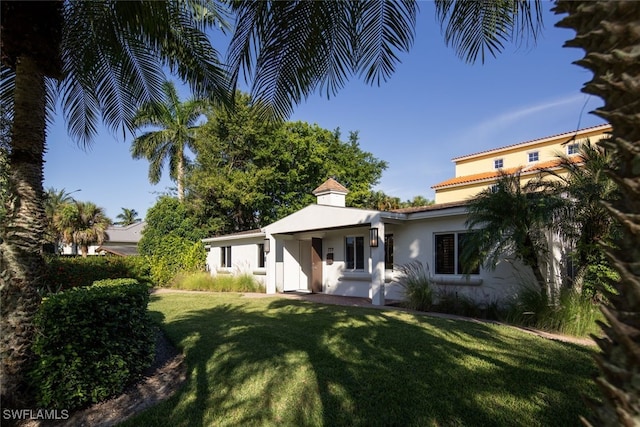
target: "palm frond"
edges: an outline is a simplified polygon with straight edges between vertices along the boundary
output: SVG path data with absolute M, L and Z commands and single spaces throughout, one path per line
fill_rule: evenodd
M 164 77 L 163 66 L 167 66 L 189 82 L 196 93 L 205 93 L 220 102 L 229 102 L 229 87 L 226 69 L 218 60 L 219 54 L 211 45 L 205 32 L 220 16 L 213 2 L 192 0 L 188 2 L 65 2 L 65 28 L 63 34 L 63 49 L 64 79 L 60 89 L 63 96 L 63 107 L 70 134 L 84 144 L 88 144 L 96 132 L 98 116 L 102 116 L 104 122 L 110 130 L 133 131 L 133 117 L 141 104 L 161 98 Z M 204 14 L 203 10 L 212 11 L 210 15 Z M 192 7 L 198 5 L 199 9 L 195 12 Z
M 234 87 L 242 70 L 245 79 L 252 81 L 252 95 L 257 102 L 271 117 L 284 118 L 292 112 L 293 107 L 320 87 L 329 97 L 343 87 L 348 77 L 360 73 L 368 84 L 388 79 L 399 61 L 398 53 L 408 50 L 412 42 L 418 6 L 416 2 L 391 2 L 379 0 L 367 2 L 319 2 L 297 1 L 290 2 L 268 1 L 263 2 L 245 1 L 234 2 L 231 7 L 237 17 L 235 30 L 230 46 L 227 61 L 231 70 Z
M 495 56 L 503 50 L 506 42 L 513 40 L 519 43 L 531 39 L 535 42 L 542 27 L 542 9 L 540 0 L 531 1 L 527 0 L 436 0 L 436 13 L 444 33 L 445 43 L 452 46 L 459 57 L 472 64 L 480 57 L 483 64 L 487 54 Z

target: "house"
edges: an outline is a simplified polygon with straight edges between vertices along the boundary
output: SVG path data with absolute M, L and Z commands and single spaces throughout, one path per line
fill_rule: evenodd
M 468 297 L 480 304 L 490 304 L 512 298 L 522 286 L 535 283 L 531 270 L 521 264 L 508 254 L 492 269 L 478 268 L 470 274 L 463 274 L 464 267 L 459 256 L 464 245 L 467 219 L 466 200 L 495 183 L 500 170 L 515 170 L 522 166 L 521 180 L 532 179 L 542 168 L 558 168 L 557 154 L 563 152 L 571 156 L 578 152 L 579 144 L 589 139 L 593 142 L 601 141 L 611 129 L 610 125 L 601 125 L 571 133 L 562 134 L 456 158 L 456 177 L 436 185 L 436 205 L 406 208 L 389 212 L 345 207 L 345 198 L 349 190 L 333 179 L 329 179 L 313 191 L 317 202 L 260 229 L 203 239 L 207 249 L 207 266 L 212 275 L 245 273 L 251 275 L 263 284 L 268 294 L 279 292 L 310 292 L 370 298 L 375 305 L 384 305 L 386 301 L 403 299 L 403 289 L 399 284 L 397 266 L 418 261 L 428 266 L 430 276 L 441 292 Z M 564 247 L 551 236 L 553 256 L 546 266 L 546 280 L 557 288 L 562 282 L 566 271 Z
M 147 223 L 143 221 L 140 221 L 127 226 L 109 226 L 106 231 L 108 237 L 102 245 L 93 245 L 89 246 L 88 255 L 110 255 L 125 256 L 138 255 L 137 245 L 142 236 L 142 232 Z M 73 245 L 65 244 L 62 249 L 62 255 L 75 255 L 79 252 Z
M 521 169 L 521 179 L 522 185 L 535 177 L 543 169 L 551 169 L 562 175 L 564 170 L 559 166 L 558 155 L 563 154 L 574 158 L 579 161 L 579 146 L 589 140 L 592 144 L 597 143 L 608 136 L 612 129 L 610 123 L 556 135 L 454 158 L 455 168 L 455 177 L 432 186 L 435 191 L 435 204 L 455 202 L 465 200 L 494 185 L 501 170 L 511 173 Z
M 373 304 L 384 305 L 387 300 L 399 300 L 403 298 L 402 289 L 397 282 L 397 265 L 418 260 L 428 265 L 434 281 L 446 291 L 466 296 L 487 304 L 506 298 L 513 293 L 526 271 L 522 271 L 512 262 L 503 262 L 493 271 L 479 269 L 465 276 L 458 256 L 464 243 L 466 212 L 465 203 L 453 203 L 403 209 L 391 212 L 351 208 L 344 205 L 348 190 L 333 179 L 329 179 L 314 191 L 317 202 L 261 229 L 203 239 L 208 251 L 206 264 L 213 275 L 246 273 L 252 275 L 264 285 L 267 293 L 286 292 L 311 292 L 370 298 Z

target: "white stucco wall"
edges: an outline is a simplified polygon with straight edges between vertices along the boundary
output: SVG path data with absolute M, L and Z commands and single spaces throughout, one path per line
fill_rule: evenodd
M 251 274 L 260 284 L 265 285 L 266 277 L 266 267 L 258 267 L 259 255 L 259 244 L 264 244 L 264 239 L 261 235 L 260 237 L 240 238 L 234 240 L 208 241 L 204 243 L 210 247 L 206 257 L 207 268 L 212 275 L 223 274 Z M 232 246 L 231 253 L 231 267 L 225 267 L 221 266 L 221 247 Z
M 466 232 L 464 214 L 450 217 L 433 218 L 408 222 L 401 227 L 395 227 L 393 232 L 395 245 L 394 258 L 395 265 L 406 264 L 416 260 L 428 266 L 428 270 L 434 281 L 438 292 L 446 292 L 468 297 L 478 302 L 488 304 L 495 301 L 504 301 L 520 288 L 522 283 L 530 282 L 533 278 L 528 269 L 519 264 L 505 260 L 499 263 L 495 270 L 480 268 L 479 274 L 467 276 L 458 274 L 435 274 L 435 235 L 443 233 L 460 232 Z M 388 299 L 399 299 L 402 294 L 402 288 L 396 283 L 387 284 Z M 399 274 L 395 270 L 394 277 Z

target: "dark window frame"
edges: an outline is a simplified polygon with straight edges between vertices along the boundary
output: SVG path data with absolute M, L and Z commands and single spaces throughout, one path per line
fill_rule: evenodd
M 394 234 L 385 234 L 384 238 L 385 258 L 384 260 L 385 264 L 385 269 L 393 270 L 394 262 Z
M 232 264 L 232 260 L 231 257 L 232 255 L 231 246 L 222 246 L 224 247 L 220 247 L 220 266 L 223 268 L 231 268 Z
M 351 271 L 364 271 L 365 267 L 364 258 L 364 236 L 345 236 L 345 269 Z
M 258 268 L 265 268 L 266 264 L 266 255 L 264 251 L 264 243 L 260 243 L 256 246 L 258 246 L 258 262 L 257 264 Z
M 438 233 L 434 235 L 434 256 L 435 274 L 444 275 L 462 275 L 466 274 L 475 275 L 480 275 L 480 269 L 478 265 L 471 272 L 466 272 L 461 261 L 462 248 L 464 244 L 464 239 L 470 232 L 449 232 L 447 233 Z

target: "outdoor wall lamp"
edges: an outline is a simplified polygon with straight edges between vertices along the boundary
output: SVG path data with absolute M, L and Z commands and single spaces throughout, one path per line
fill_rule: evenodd
M 378 247 L 378 229 L 376 228 L 370 228 L 369 233 L 370 240 L 369 241 L 370 247 Z
M 265 253 L 269 253 L 270 251 L 270 240 L 269 238 L 265 238 L 264 241 L 264 251 Z

